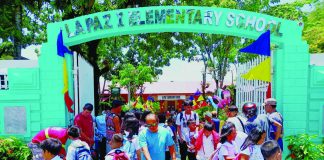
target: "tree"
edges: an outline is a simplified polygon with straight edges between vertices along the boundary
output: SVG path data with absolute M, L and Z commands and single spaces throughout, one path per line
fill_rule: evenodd
M 123 65 L 121 70 L 119 71 L 119 75 L 117 76 L 113 76 L 113 81 L 112 81 L 114 85 L 118 84 L 122 87 L 128 88 L 127 89 L 130 96 L 128 101 L 130 101 L 130 99 L 134 98 L 135 95 L 137 90 L 139 89 L 142 91 L 144 90 L 143 86 L 145 82 L 153 82 L 153 79 L 154 77 L 152 69 L 149 67 L 144 65 L 140 65 L 136 67 L 131 64 L 128 63 Z
M 310 53 L 324 53 L 324 4 L 322 3 L 320 3 L 316 5 L 316 9 L 308 15 L 305 21 L 304 25 L 303 36 L 305 40 L 307 40 L 308 43 L 310 48 Z
M 16 59 L 22 59 L 21 54 L 21 49 L 33 44 L 39 44 L 43 42 L 46 38 L 45 30 L 47 22 L 53 22 L 57 17 L 55 13 L 53 13 L 53 9 L 49 7 L 49 0 L 40 1 L 20 0 L 22 1 L 3 0 L 0 4 L 0 38 L 2 41 L 0 44 L 0 58 L 2 55 L 11 56 Z

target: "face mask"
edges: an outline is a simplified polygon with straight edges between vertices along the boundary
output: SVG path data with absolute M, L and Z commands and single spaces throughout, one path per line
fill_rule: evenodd
M 125 137 L 128 137 L 130 132 L 126 131 L 124 131 L 125 133 Z

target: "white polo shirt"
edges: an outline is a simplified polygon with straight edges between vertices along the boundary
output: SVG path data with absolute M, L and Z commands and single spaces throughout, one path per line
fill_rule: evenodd
M 196 125 L 199 125 L 199 118 L 198 114 L 192 111 L 191 110 L 191 114 L 185 114 L 185 111 L 184 111 L 180 113 L 179 112 L 176 118 L 176 124 L 178 127 L 179 125 L 181 129 L 181 133 L 184 140 L 185 140 L 185 136 L 189 133 L 189 129 L 187 125 L 187 122 L 190 120 L 194 120 L 196 123 Z M 180 116 L 182 113 L 182 117 Z

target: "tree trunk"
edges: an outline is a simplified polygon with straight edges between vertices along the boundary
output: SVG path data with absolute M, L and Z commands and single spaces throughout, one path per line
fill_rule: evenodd
M 207 59 L 202 51 L 201 54 L 203 61 L 204 65 L 204 69 L 202 73 L 202 76 L 203 80 L 201 86 L 203 96 L 205 97 L 205 93 L 206 95 L 205 91 L 206 81 L 207 67 L 208 63 L 207 65 Z M 205 51 L 206 53 L 208 52 L 205 47 Z
M 99 81 L 101 74 L 99 67 L 97 63 L 98 59 L 97 50 L 97 48 L 99 44 L 100 40 L 95 40 L 86 43 L 88 47 L 88 53 L 86 54 L 90 55 L 88 57 L 89 63 L 93 66 L 93 70 L 94 74 L 93 73 L 94 85 L 94 101 L 95 111 L 95 115 L 98 115 L 99 109 L 99 93 L 100 95 L 99 88 Z
M 22 24 L 22 5 L 17 5 L 15 11 L 16 11 L 15 15 L 15 19 L 17 30 L 20 32 L 18 33 L 22 33 L 21 22 Z M 14 54 L 14 57 L 18 59 L 21 59 L 21 48 L 20 39 L 18 37 L 14 37 L 13 35 Z
M 206 94 L 205 87 L 206 89 L 206 79 L 207 69 L 207 65 L 204 65 L 204 71 L 202 75 L 203 77 L 202 88 L 202 92 L 204 98 Z
M 219 86 L 218 88 L 219 84 L 219 80 L 217 79 L 217 75 L 215 74 L 217 74 L 215 69 L 217 68 L 214 68 L 213 72 L 212 75 L 213 73 L 213 78 L 215 82 L 216 88 L 215 94 L 216 93 L 217 95 L 218 91 L 217 93 Z

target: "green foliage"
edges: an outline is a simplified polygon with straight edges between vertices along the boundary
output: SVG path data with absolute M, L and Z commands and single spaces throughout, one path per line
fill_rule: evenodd
M 204 120 L 204 116 L 205 112 L 209 112 L 207 111 L 211 112 L 216 110 L 211 106 L 206 106 L 195 110 L 195 111 L 199 116 L 200 120 Z M 225 113 L 224 109 L 217 109 L 218 117 L 218 119 L 225 121 L 227 120 L 226 111 Z
M 0 59 L 6 60 L 7 59 L 13 59 L 14 54 L 12 53 L 14 52 L 13 47 L 14 47 L 12 42 L 7 41 L 3 41 L 5 42 L 0 43 Z
M 309 15 L 305 21 L 305 24 L 303 32 L 303 37 L 307 42 L 309 45 L 310 49 L 310 53 L 324 53 L 324 4 L 322 3 L 321 3 L 317 5 L 315 10 L 309 14 Z
M 32 159 L 32 154 L 30 150 L 25 143 L 21 140 L 15 137 L 10 137 L 8 138 L 0 138 L 0 154 L 1 160 L 28 160 Z
M 0 60 L 13 60 L 15 58 L 13 56 L 9 55 L 2 55 L 0 58 Z
M 128 88 L 127 89 L 130 94 L 131 92 L 131 94 L 133 97 L 136 91 L 136 90 L 141 88 L 145 82 L 152 82 L 153 80 L 153 73 L 150 67 L 142 65 L 140 65 L 136 68 L 131 64 L 127 63 L 129 64 L 124 64 L 122 68 L 119 72 L 119 75 L 117 76 L 113 76 L 113 84 L 118 84 L 122 87 Z
M 160 103 L 158 102 L 153 102 L 152 110 L 150 110 L 154 113 L 159 113 L 160 111 Z
M 199 118 L 200 120 L 204 120 L 204 113 L 209 111 L 210 112 L 214 110 L 215 109 L 211 106 L 204 106 L 206 107 L 202 107 L 200 108 L 195 110 L 195 111 L 199 116 Z
M 131 110 L 132 106 L 127 104 L 126 104 L 122 106 L 122 110 L 123 112 L 127 112 L 127 111 Z
M 218 118 L 219 120 L 223 120 L 225 122 L 227 119 L 228 118 L 226 114 L 225 109 L 218 109 Z
M 236 98 L 235 100 L 236 94 L 235 90 L 236 86 L 233 84 L 226 87 L 226 89 L 230 91 L 231 97 L 231 104 L 237 104 L 235 102 Z
M 6 0 L 2 0 L 0 6 L 0 38 L 5 42 L 12 42 L 13 47 L 6 53 L 14 56 L 15 57 L 20 57 L 21 48 L 25 48 L 29 45 L 42 43 L 46 38 L 46 27 L 47 23 L 57 20 L 54 12 L 54 8 L 49 6 L 49 0 L 38 1 L 22 0 L 18 1 Z
M 286 139 L 286 140 L 288 143 L 288 148 L 290 152 L 290 153 L 286 158 L 286 159 L 311 160 L 318 160 L 323 158 L 324 156 L 324 152 L 323 147 L 324 149 L 324 144 L 316 144 L 312 142 L 312 139 L 316 138 L 318 136 L 314 135 L 302 134 L 300 134 L 296 135 L 287 136 Z

